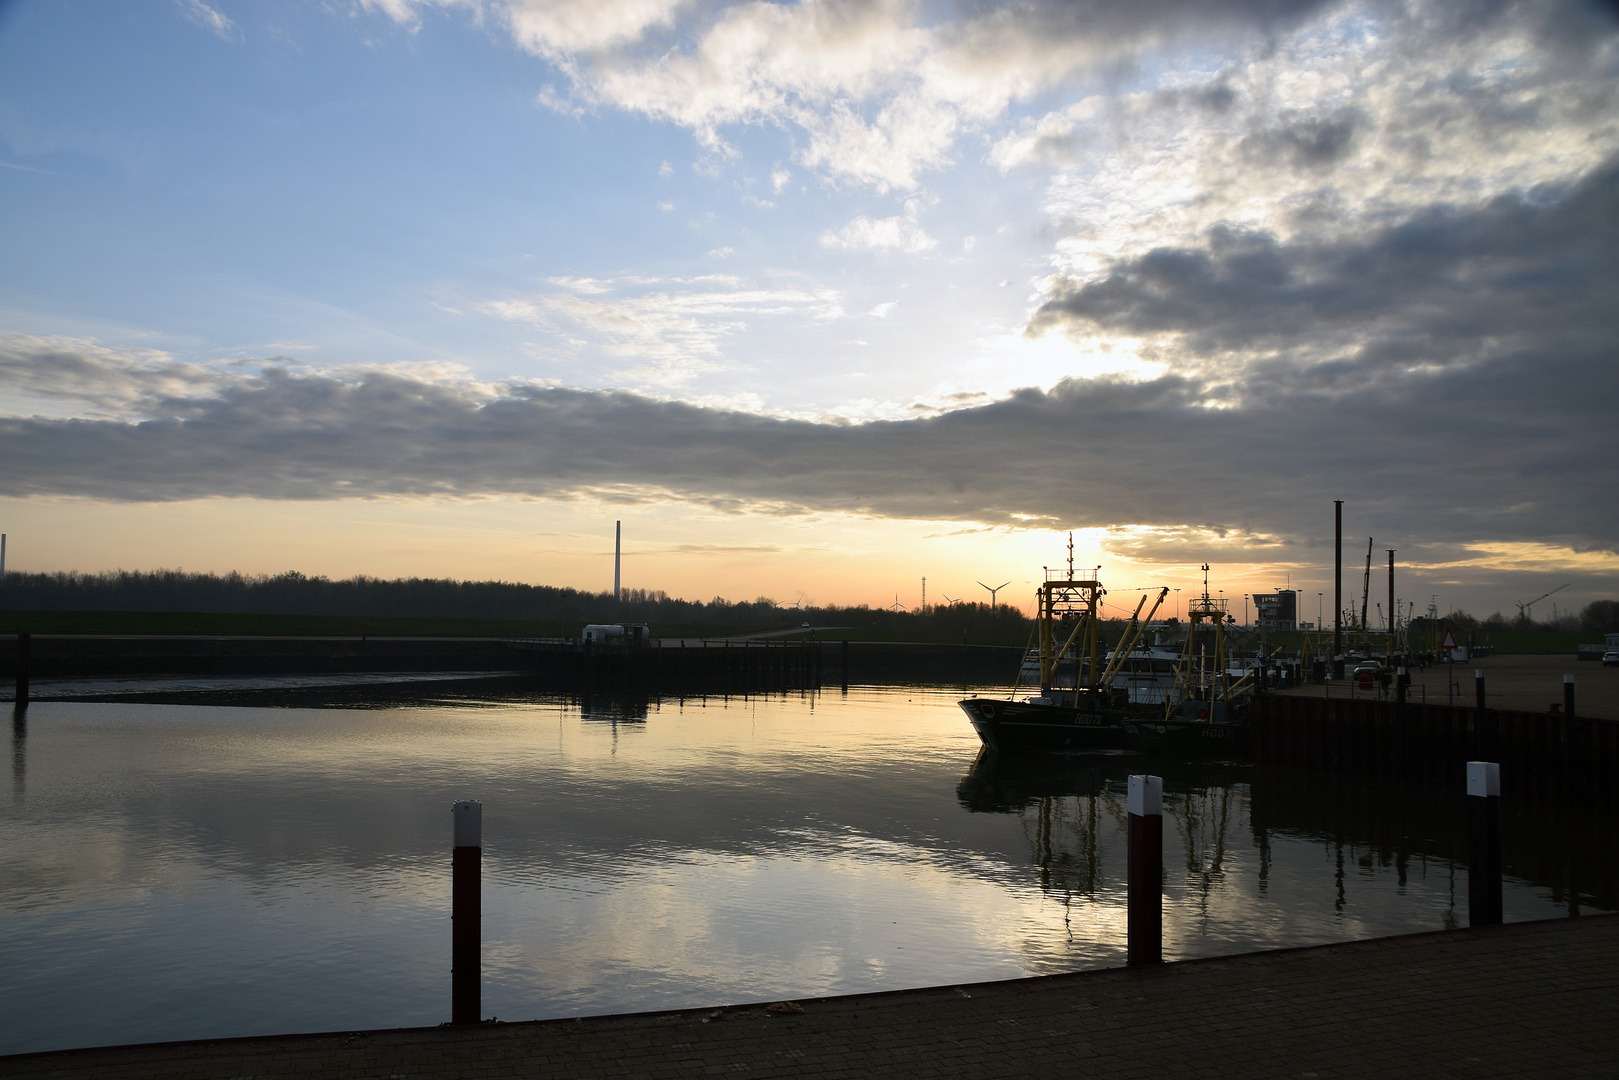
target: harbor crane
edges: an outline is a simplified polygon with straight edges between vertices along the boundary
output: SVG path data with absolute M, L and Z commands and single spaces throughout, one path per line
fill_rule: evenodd
M 1517 602 L 1520 622 L 1527 622 L 1532 620 L 1532 605 L 1553 595 L 1568 587 L 1570 583 L 1566 583 L 1532 600 Z
M 978 584 L 991 593 L 991 608 L 994 609 L 996 602 L 996 597 L 999 591 L 1008 586 L 1011 582 L 1004 582 L 1001 586 L 993 587 L 989 587 L 979 580 Z

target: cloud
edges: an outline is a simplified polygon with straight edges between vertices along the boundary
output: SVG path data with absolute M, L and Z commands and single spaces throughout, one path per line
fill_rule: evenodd
M 1080 74 L 1096 75 L 1125 68 L 1147 50 L 1198 33 L 1247 33 L 1258 37 L 1295 24 L 1324 5 L 1314 0 L 1235 0 L 1223 3 L 1134 3 L 1127 0 L 1037 0 L 964 6 L 954 12 L 904 0 L 817 0 L 698 3 L 693 0 L 361 0 L 404 25 L 416 25 L 420 8 L 463 8 L 505 29 L 519 46 L 557 66 L 581 101 L 637 112 L 686 127 L 712 152 L 733 154 L 723 129 L 761 123 L 781 126 L 800 138 L 797 161 L 836 180 L 885 190 L 914 188 L 922 172 L 949 164 L 959 138 L 1004 115 L 1014 103 L 1036 99 Z M 556 108 L 557 95 L 541 99 Z
M 0 410 L 9 415 L 37 414 L 97 418 L 128 418 L 146 414 L 159 400 L 175 400 L 209 395 L 237 376 L 204 365 L 179 362 L 161 350 L 110 349 L 89 341 L 59 336 L 0 335 Z
M 823 246 L 850 249 L 895 250 L 910 254 L 921 254 L 935 249 L 938 245 L 936 240 L 928 234 L 918 221 L 920 199 L 909 199 L 904 214 L 881 219 L 873 219 L 863 215 L 857 216 L 836 232 L 829 230 L 822 233 L 820 241 Z
M 1619 399 L 1619 372 L 1609 357 L 1508 351 L 1467 366 L 1380 370 L 1372 357 L 1343 362 L 1321 378 L 1254 380 L 1231 409 L 1209 409 L 1229 392 L 1222 382 L 1179 374 L 1145 381 L 1077 380 L 923 418 L 858 424 L 809 422 L 607 391 L 596 392 L 515 384 L 492 390 L 445 375 L 379 370 L 338 376 L 271 365 L 254 374 L 219 379 L 210 393 L 145 399 L 140 419 L 86 419 L 16 416 L 0 419 L 0 495 L 156 501 L 232 496 L 278 499 L 509 495 L 688 501 L 721 508 L 827 512 L 1024 527 L 1185 526 L 1263 538 L 1267 550 L 1320 538 L 1332 498 L 1346 498 L 1374 534 L 1456 544 L 1537 544 L 1619 552 L 1611 463 L 1619 449 L 1610 403 Z M 44 367 L 63 352 L 60 342 L 50 351 L 19 351 Z
M 477 308 L 487 314 L 552 330 L 558 337 L 578 340 L 610 357 L 629 362 L 620 374 L 658 385 L 678 384 L 700 373 L 731 366 L 724 353 L 723 342 L 758 320 L 787 318 L 797 322 L 829 320 L 843 315 L 836 292 L 802 288 L 750 288 L 726 275 L 703 275 L 684 279 L 623 279 L 554 278 L 555 292 L 483 301 Z M 723 258 L 733 252 L 723 247 L 708 254 Z
M 232 41 L 236 38 L 234 22 L 201 0 L 176 0 L 183 15 L 191 22 L 214 33 L 223 40 Z
M 1619 83 L 1608 66 L 1619 22 L 1580 2 L 1480 6 L 1416 3 L 1393 6 L 1349 3 L 1321 9 L 1261 40 L 1207 41 L 1200 62 L 1189 53 L 1154 80 L 1126 80 L 1015 123 L 990 149 L 989 161 L 1004 172 L 1033 168 L 1048 174 L 1043 208 L 1053 242 L 1051 267 L 1063 281 L 1100 280 L 1116 265 L 1155 250 L 1183 249 L 1216 232 L 1272 235 L 1278 242 L 1349 243 L 1394 224 L 1447 210 L 1476 209 L 1502 197 L 1574 184 L 1619 151 L 1619 126 L 1603 119 L 1619 109 Z M 1590 48 L 1573 47 L 1563 22 L 1581 26 Z

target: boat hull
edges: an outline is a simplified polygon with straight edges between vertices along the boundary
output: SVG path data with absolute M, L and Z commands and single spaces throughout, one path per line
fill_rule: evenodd
M 1085 753 L 1105 753 L 1129 750 L 1128 739 L 1119 714 L 1103 711 L 1093 711 L 1067 706 L 984 698 L 968 698 L 959 703 L 984 745 L 1006 754 L 1054 752 Z
M 1130 718 L 1122 723 L 1130 748 L 1142 754 L 1180 758 L 1239 757 L 1247 753 L 1249 746 L 1249 727 L 1245 724 L 1235 724 L 1192 719 Z

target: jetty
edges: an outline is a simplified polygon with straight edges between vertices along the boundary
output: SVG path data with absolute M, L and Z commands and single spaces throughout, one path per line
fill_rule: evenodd
M 234 1077 L 276 1078 L 407 1077 L 428 1080 L 642 1077 L 840 1077 L 1005 1078 L 1081 1075 L 1089 1077 L 1337 1078 L 1390 1076 L 1612 1078 L 1619 1068 L 1619 914 L 1436 932 L 1147 966 L 885 993 L 616 1016 L 219 1040 L 77 1050 L 0 1058 L 0 1073 L 13 1080 L 210 1080 Z

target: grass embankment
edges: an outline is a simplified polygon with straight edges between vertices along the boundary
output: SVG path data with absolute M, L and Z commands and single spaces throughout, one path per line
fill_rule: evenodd
M 277 614 L 122 611 L 0 611 L 0 634 L 23 630 L 41 634 L 111 634 L 283 636 L 561 637 L 579 635 L 584 625 L 581 621 L 426 618 Z M 817 641 L 893 641 L 938 644 L 961 644 L 961 630 L 929 627 L 852 627 L 816 629 Z M 716 638 L 779 631 L 782 626 L 703 623 L 655 623 L 650 626 L 654 637 Z M 969 630 L 969 644 L 1023 646 L 1027 640 L 1027 631 Z M 770 641 L 809 637 L 810 629 L 797 628 L 786 634 L 775 634 Z
M 815 638 L 819 641 L 883 642 L 958 645 L 964 643 L 961 628 L 930 627 L 815 627 Z M 1007 630 L 998 628 L 969 629 L 965 639 L 967 644 L 1022 647 L 1031 642 L 1028 628 Z M 808 637 L 811 631 L 801 627 L 797 632 L 777 635 L 773 640 L 789 640 Z
M 584 624 L 578 621 L 420 618 L 278 614 L 117 611 L 0 611 L 0 632 L 13 633 L 23 629 L 34 633 L 103 634 L 174 634 L 274 636 L 562 637 L 579 635 Z M 654 624 L 654 636 L 691 636 L 742 633 L 751 628 L 734 626 Z
M 1455 630 L 1456 641 L 1460 644 L 1488 645 L 1499 655 L 1554 654 L 1575 655 L 1579 644 L 1603 642 L 1604 636 L 1601 632 L 1533 630 Z M 1294 653 L 1302 646 L 1304 634 L 1283 632 L 1270 634 L 1268 643 L 1272 649 L 1279 647 Z M 1358 634 L 1345 631 L 1346 650 L 1360 647 Z M 1428 648 L 1427 636 L 1419 632 L 1411 647 L 1419 651 Z M 1374 634 L 1372 639 L 1380 649 L 1383 635 Z M 1432 647 L 1438 648 L 1436 640 Z
M 584 623 L 577 621 L 425 618 L 275 614 L 122 611 L 0 611 L 0 633 L 135 634 L 168 634 L 290 636 L 556 637 L 579 635 Z M 1579 644 L 1602 642 L 1603 634 L 1585 631 L 1474 630 L 1474 643 L 1491 646 L 1498 655 L 1575 654 Z M 889 626 L 815 627 L 816 641 L 891 642 L 950 645 L 964 643 L 960 628 L 897 625 Z M 785 630 L 782 626 L 699 623 L 653 623 L 653 637 L 716 638 Z M 966 643 L 1024 648 L 1030 641 L 1028 628 L 994 626 L 968 629 Z M 1299 633 L 1270 634 L 1269 646 L 1295 652 L 1303 639 Z M 776 641 L 808 638 L 812 630 L 800 627 L 772 635 Z M 1457 633 L 1458 641 L 1466 642 L 1467 634 Z
M 1501 631 L 1479 630 L 1472 633 L 1476 644 L 1490 645 L 1496 654 L 1576 654 L 1579 644 L 1603 642 L 1605 636 L 1601 632 L 1569 631 Z M 1466 633 L 1457 633 L 1457 641 L 1466 642 Z

